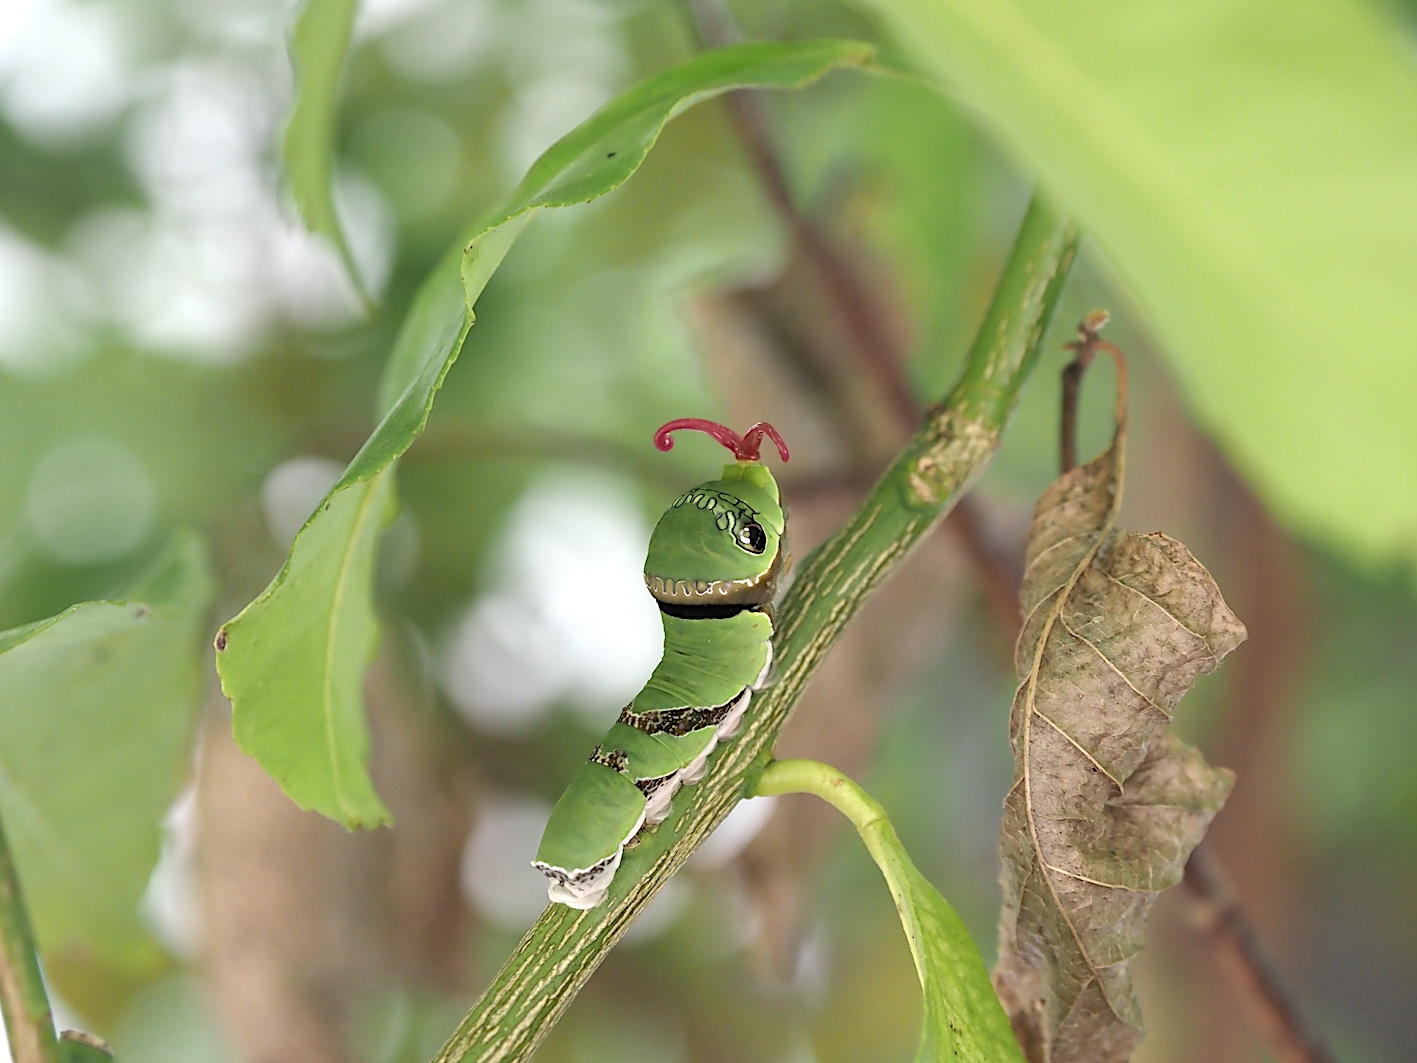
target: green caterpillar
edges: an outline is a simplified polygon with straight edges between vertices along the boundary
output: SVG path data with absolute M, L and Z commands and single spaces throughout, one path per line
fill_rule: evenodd
M 673 430 L 705 430 L 735 453 L 719 479 L 700 484 L 675 500 L 653 530 L 646 561 L 645 584 L 659 606 L 664 629 L 664 655 L 643 689 L 632 700 L 557 801 L 532 865 L 547 876 L 549 900 L 585 910 L 602 902 L 628 844 L 644 826 L 662 822 L 679 787 L 698 783 L 718 742 L 736 734 L 754 692 L 765 683 L 772 661 L 773 619 L 769 608 L 788 565 L 784 513 L 776 480 L 758 458 L 762 439 L 769 436 L 786 462 L 789 452 L 775 428 L 761 421 L 742 435 L 713 422 L 688 417 L 667 423 L 654 434 L 656 447 L 671 450 Z

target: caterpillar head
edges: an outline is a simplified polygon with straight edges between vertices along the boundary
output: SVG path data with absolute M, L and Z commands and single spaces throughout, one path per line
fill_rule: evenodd
M 785 520 L 778 487 L 770 471 L 759 460 L 759 450 L 764 434 L 773 440 L 785 462 L 789 451 L 775 430 L 766 423 L 756 424 L 742 437 L 721 425 L 697 419 L 683 419 L 667 423 L 656 434 L 655 443 L 663 451 L 672 447 L 671 431 L 687 427 L 708 432 L 735 452 L 736 462 L 726 465 L 720 478 L 696 486 L 674 501 L 653 530 L 646 562 L 645 581 L 653 596 L 662 604 L 686 606 L 759 606 L 768 604 L 775 594 L 777 578 L 785 567 Z

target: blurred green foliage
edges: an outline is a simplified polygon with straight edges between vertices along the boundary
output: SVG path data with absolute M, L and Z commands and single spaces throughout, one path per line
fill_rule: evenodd
M 1417 174 L 1417 78 L 1390 25 L 1363 4 L 1334 0 L 1306 5 L 1301 16 L 1275 0 L 1219 0 L 1178 11 L 1166 5 L 1079 2 L 875 0 L 873 5 L 933 74 L 983 115 L 1007 146 L 1074 211 L 1139 302 L 1170 354 L 1190 402 L 1284 516 L 1362 557 L 1411 555 L 1417 512 L 1417 427 L 1406 399 L 1417 387 L 1410 350 L 1417 341 L 1417 308 L 1409 294 L 1417 267 L 1417 206 L 1408 192 Z
M 898 41 L 949 67 L 955 98 L 909 82 L 835 75 L 770 107 L 796 201 L 863 259 L 899 305 L 921 397 L 946 387 L 988 295 L 1032 178 L 1035 170 L 1078 211 L 1095 242 L 1062 320 L 1105 302 L 1117 311 L 1118 338 L 1155 382 L 1133 420 L 1167 427 L 1137 447 L 1192 526 L 1175 529 L 1228 582 L 1247 575 L 1227 554 L 1234 515 L 1193 483 L 1212 475 L 1168 397 L 1171 387 L 1299 537 L 1311 619 L 1281 778 L 1298 898 L 1285 924 L 1302 983 L 1363 1059 L 1404 1059 L 1417 1033 L 1393 996 L 1417 979 L 1417 808 L 1406 757 L 1412 725 L 1412 358 L 1411 38 L 1355 4 L 1330 0 L 1302 12 L 1257 1 L 1219 6 L 975 5 L 977 19 L 1013 13 L 1030 33 L 932 36 L 913 32 Z M 335 201 L 379 306 L 366 321 L 337 268 L 282 212 L 277 143 L 288 105 L 287 6 L 274 0 L 45 0 L 0 48 L 0 498 L 0 626 L 11 628 L 124 593 L 177 527 L 193 525 L 213 543 L 215 607 L 187 598 L 183 634 L 143 660 L 176 676 L 117 704 L 152 722 L 104 743 L 107 702 L 62 736 L 98 765 L 44 770 L 45 799 L 67 794 L 133 820 L 92 850 L 123 874 L 126 926 L 155 853 L 160 814 L 190 753 L 192 676 L 210 673 L 209 637 L 276 574 L 289 543 L 269 518 L 271 473 L 295 457 L 349 462 L 372 430 L 380 376 L 415 293 L 459 233 L 506 196 L 538 153 L 617 93 L 696 50 L 681 6 L 625 0 L 455 0 L 366 5 L 339 93 Z M 385 533 L 375 609 L 423 668 L 410 700 L 452 721 L 437 664 L 461 616 L 493 582 L 505 516 L 548 468 L 595 469 L 630 485 L 647 521 L 710 457 L 689 447 L 645 461 L 650 431 L 670 416 L 720 413 L 736 398 L 705 351 L 699 297 L 775 277 L 788 246 L 717 103 L 671 123 L 637 175 L 597 203 L 547 215 L 525 234 L 478 302 L 478 322 L 398 480 L 404 516 Z M 686 874 L 685 917 L 615 954 L 538 1058 L 867 1061 L 908 1059 L 920 1014 L 913 972 L 888 899 L 856 840 L 843 838 L 822 869 L 799 966 L 765 989 L 743 945 L 741 906 L 723 879 Z M 887 715 L 867 779 L 921 867 L 986 944 L 995 918 L 994 833 L 1008 769 L 1004 725 L 1011 682 L 982 612 L 972 608 Z M 129 1059 L 223 1062 L 237 1057 L 178 946 L 168 960 L 187 969 L 134 987 L 98 960 L 107 930 L 81 931 L 93 955 L 75 958 L 47 926 L 101 916 L 48 889 L 40 929 L 64 988 Z M 522 734 L 495 737 L 459 723 L 484 789 L 552 799 L 601 726 L 594 714 L 561 703 Z M 1043 367 L 981 492 L 1004 543 L 1054 468 L 1057 361 Z M 390 1063 L 428 1058 L 474 990 L 407 989 L 404 976 L 373 976 L 379 1036 L 358 1037 L 354 1057 Z M 736 11 L 750 39 L 887 38 L 865 7 L 782 0 Z M 516 941 L 487 919 L 469 948 L 484 979 Z M 1160 157 L 1207 209 L 1178 209 L 1148 165 Z M 1155 1038 L 1142 1047 L 1148 1060 L 1196 1059 L 1194 1043 Z M 1090 430 L 1105 438 L 1107 395 L 1089 384 Z M 121 769 L 143 783 L 72 788 Z M 1229 705 L 1222 675 L 1211 696 L 1218 733 Z M 1095 113 L 1123 116 L 1123 137 L 1089 124 Z M 30 731 L 43 714 L 5 708 Z M 45 873 L 20 850 L 26 883 Z M 1144 997 L 1149 1015 L 1183 1005 Z
M 202 679 L 198 652 L 212 590 L 206 547 L 191 534 L 179 534 L 120 601 L 77 604 L 56 617 L 0 633 L 0 802 L 36 932 L 48 957 L 91 956 L 124 973 L 149 973 L 163 966 L 160 949 L 136 911 L 158 854 L 161 821 L 186 772 Z

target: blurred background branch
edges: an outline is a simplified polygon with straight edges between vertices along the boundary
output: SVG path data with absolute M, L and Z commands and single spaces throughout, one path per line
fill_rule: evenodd
M 831 234 L 797 208 L 775 140 L 765 100 L 759 92 L 743 91 L 728 95 L 724 104 L 773 210 L 787 230 L 795 247 L 789 266 L 804 273 L 815 290 L 815 301 L 835 324 L 864 372 L 864 379 L 855 374 L 848 380 L 833 379 L 830 352 L 809 340 L 804 346 L 816 376 L 850 390 L 871 379 L 895 421 L 901 440 L 915 430 L 924 411 L 906 372 L 908 351 L 902 332 L 900 307 L 887 307 L 883 293 L 867 284 L 857 265 L 838 247 Z M 986 598 L 1007 641 L 1011 643 L 1018 626 L 1016 593 L 1017 577 L 987 537 L 984 522 L 974 502 L 966 495 L 951 509 L 945 524 L 964 546 Z M 725 0 L 685 0 L 701 45 L 715 48 L 742 40 L 742 35 Z M 872 427 L 860 404 L 840 400 L 835 408 L 859 423 L 835 425 L 844 438 L 868 438 Z M 860 454 L 857 460 L 869 462 L 874 455 Z
M 1332 1052 L 1281 976 L 1230 889 L 1208 842 L 1201 842 L 1186 863 L 1184 885 L 1195 901 L 1197 928 L 1210 939 L 1219 965 L 1230 984 L 1238 991 L 1258 1032 L 1280 1063 L 1336 1063 L 1338 1057 Z

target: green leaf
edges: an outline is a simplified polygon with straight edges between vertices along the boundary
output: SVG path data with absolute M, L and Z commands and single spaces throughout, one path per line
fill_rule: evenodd
M 536 210 L 590 200 L 620 186 L 641 163 L 667 120 L 695 103 L 743 87 L 802 87 L 837 67 L 867 67 L 874 59 L 872 45 L 831 40 L 737 46 L 699 55 L 627 91 L 547 151 L 502 208 L 450 251 L 423 284 L 401 329 L 379 389 L 379 425 L 297 537 L 285 566 L 265 591 L 219 634 L 217 667 L 233 707 L 234 728 L 241 747 L 259 761 L 294 801 L 353 828 L 387 823 L 389 817 L 367 774 L 368 736 L 359 688 L 376 640 L 371 583 L 379 530 L 393 513 L 393 464 L 424 429 L 435 397 L 473 322 L 471 305 Z
M 1022 1060 L 1007 1019 L 992 988 L 979 951 L 954 909 L 915 867 L 888 821 L 884 821 L 864 839 L 889 885 L 908 940 L 921 984 L 925 1013 L 916 1063 L 950 1060 L 965 1063 L 997 1063 Z
M 158 854 L 161 819 L 188 768 L 192 732 L 202 693 L 202 631 L 213 590 L 205 546 L 195 536 L 180 533 L 123 600 L 79 604 L 54 617 L 0 634 L 0 805 L 41 949 L 46 955 L 85 952 L 124 969 L 141 969 L 157 955 L 137 909 Z
M 354 830 L 392 822 L 368 775 L 369 741 L 361 693 L 364 670 L 377 647 L 378 628 L 370 591 L 378 537 L 395 512 L 392 468 L 388 463 L 368 480 L 351 479 L 349 470 L 299 533 L 284 566 L 270 586 L 217 634 L 218 668 L 224 692 L 232 700 L 234 734 L 241 748 L 259 761 L 301 808 L 317 810 Z
M 827 765 L 803 759 L 772 762 L 760 777 L 756 792 L 762 796 L 801 792 L 812 793 L 834 805 L 852 822 L 887 881 L 903 926 L 922 988 L 925 1013 L 916 1063 L 1022 1063 L 1023 1058 L 975 943 L 951 906 L 914 866 L 881 806 L 851 780 Z
M 1116 268 L 1173 356 L 1178 376 L 1198 414 L 1277 508 L 1296 525 L 1368 554 L 1412 549 L 1417 522 L 1417 421 L 1409 407 L 1417 382 L 1417 196 L 1417 79 L 1401 33 L 1383 21 L 1375 7 L 1350 0 L 1318 0 L 1298 6 L 1277 0 L 1204 0 L 1199 4 L 1107 3 L 1096 0 L 868 0 L 889 19 L 900 42 L 989 125 L 1067 206 Z
M 295 204 L 308 229 L 331 240 L 362 300 L 370 302 L 339 221 L 333 197 L 333 173 L 339 82 L 358 7 L 358 0 L 307 0 L 294 23 L 289 47 L 296 78 L 295 96 L 283 143 L 286 173 Z

